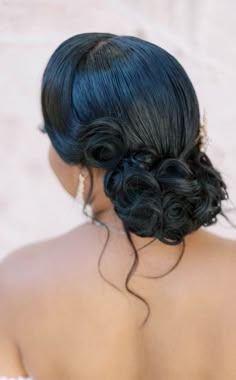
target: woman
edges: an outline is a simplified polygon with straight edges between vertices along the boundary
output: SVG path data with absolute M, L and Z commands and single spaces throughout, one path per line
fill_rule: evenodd
M 222 210 L 222 202 L 228 198 L 227 187 L 219 171 L 214 167 L 205 151 L 204 126 L 201 126 L 198 101 L 192 84 L 184 69 L 172 55 L 156 45 L 135 37 L 101 33 L 84 33 L 72 37 L 65 41 L 55 50 L 46 67 L 42 82 L 42 109 L 44 120 L 44 129 L 50 139 L 49 162 L 63 187 L 79 204 L 82 200 L 89 221 L 57 237 L 22 247 L 2 260 L 0 267 L 0 300 L 1 304 L 0 335 L 0 375 L 16 379 L 19 375 L 37 380 L 175 380 L 234 379 L 236 371 L 236 293 L 236 242 L 210 233 L 204 228 L 216 223 L 218 214 L 226 217 Z

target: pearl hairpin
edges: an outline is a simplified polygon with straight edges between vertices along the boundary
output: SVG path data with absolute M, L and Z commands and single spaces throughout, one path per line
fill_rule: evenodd
M 210 144 L 212 143 L 212 139 L 208 137 L 207 122 L 207 118 L 205 109 L 204 109 L 202 121 L 200 128 L 198 139 L 200 139 L 200 151 L 205 152 Z

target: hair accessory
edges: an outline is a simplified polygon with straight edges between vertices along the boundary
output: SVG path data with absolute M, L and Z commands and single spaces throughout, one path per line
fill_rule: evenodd
M 198 140 L 200 139 L 200 150 L 203 152 L 205 152 L 210 144 L 212 143 L 212 139 L 210 137 L 209 139 L 207 128 L 207 122 L 206 111 L 204 108 L 203 116 L 201 124 L 200 129 Z
M 79 181 L 78 190 L 76 195 L 76 199 L 79 204 L 82 205 L 84 204 L 83 194 L 84 192 L 84 184 L 85 178 L 81 171 L 80 170 L 79 177 Z

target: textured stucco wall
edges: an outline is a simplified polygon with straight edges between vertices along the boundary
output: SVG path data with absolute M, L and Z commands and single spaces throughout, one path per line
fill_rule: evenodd
M 201 108 L 207 109 L 209 134 L 213 141 L 207 152 L 217 167 L 221 170 L 228 185 L 232 201 L 236 204 L 236 173 L 235 169 L 236 151 L 236 108 L 234 103 L 236 79 L 236 51 L 235 46 L 236 24 L 235 20 L 236 2 L 232 0 L 219 1 L 207 0 L 102 0 L 98 1 L 92 0 L 40 0 L 0 0 L 0 84 L 1 88 L 0 117 L 0 171 L 1 175 L 0 198 L 0 256 L 21 245 L 58 234 L 69 229 L 82 221 L 81 211 L 59 185 L 47 163 L 48 137 L 39 133 L 37 128 L 41 121 L 39 101 L 39 91 L 42 72 L 50 55 L 60 42 L 74 34 L 90 31 L 100 31 L 139 36 L 159 44 L 176 56 L 186 69 L 197 91 Z M 236 237 L 236 232 L 220 219 L 219 223 L 209 229 L 225 236 Z

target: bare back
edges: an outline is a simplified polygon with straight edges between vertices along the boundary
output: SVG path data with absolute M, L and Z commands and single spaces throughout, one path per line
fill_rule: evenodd
M 137 275 L 132 277 L 128 287 L 144 298 L 149 304 L 151 313 L 145 326 L 139 328 L 147 313 L 145 304 L 125 290 L 125 280 L 134 259 L 131 248 L 126 238 L 112 233 L 102 259 L 100 269 L 105 278 L 123 291 L 121 292 L 109 285 L 98 273 L 98 260 L 107 236 L 106 231 L 92 225 L 83 225 L 57 238 L 36 244 L 32 250 L 12 260 L 17 261 L 19 277 L 15 283 L 19 301 L 15 306 L 15 312 L 19 317 L 17 323 L 13 321 L 15 335 L 22 354 L 24 368 L 38 380 L 121 380 L 211 380 L 234 379 L 236 372 L 236 328 L 235 323 L 236 311 L 235 302 L 236 242 L 218 237 L 201 229 L 197 233 L 191 245 L 186 244 L 185 252 L 178 266 L 166 276 L 156 279 L 147 279 Z M 152 274 L 160 275 L 168 271 L 174 264 L 173 255 L 163 268 L 152 266 Z M 148 254 L 162 255 L 149 249 Z M 144 273 L 148 266 L 139 264 Z M 176 260 L 181 252 L 176 249 Z

